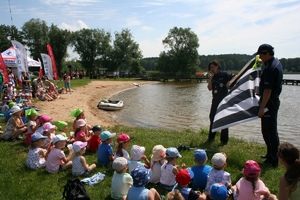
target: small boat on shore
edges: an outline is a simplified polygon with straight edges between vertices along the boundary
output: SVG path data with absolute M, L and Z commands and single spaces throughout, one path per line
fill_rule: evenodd
M 100 109 L 110 111 L 120 110 L 123 107 L 124 103 L 123 101 L 117 100 L 113 101 L 113 100 L 102 99 L 98 104 L 97 107 Z

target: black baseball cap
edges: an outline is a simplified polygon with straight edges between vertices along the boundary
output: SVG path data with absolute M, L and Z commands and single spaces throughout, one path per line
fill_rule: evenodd
M 263 53 L 272 52 L 274 49 L 275 48 L 268 44 L 263 44 L 261 45 L 260 45 L 257 51 L 254 55 L 257 55 Z

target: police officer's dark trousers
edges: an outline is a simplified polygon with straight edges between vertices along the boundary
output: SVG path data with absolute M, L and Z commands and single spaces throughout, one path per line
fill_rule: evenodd
M 213 122 L 217 109 L 217 108 L 219 104 L 222 100 L 224 98 L 213 98 L 210 112 L 209 119 L 210 117 L 210 122 L 209 135 L 208 140 L 210 141 L 214 140 L 216 133 L 211 131 L 212 129 Z M 229 132 L 228 128 L 226 129 L 222 129 L 221 131 L 221 135 L 220 140 L 222 144 L 227 144 L 228 142 Z
M 263 138 L 266 144 L 267 148 L 267 153 L 266 157 L 267 161 L 268 161 L 274 164 L 278 163 L 278 159 L 277 155 L 279 143 L 279 140 L 277 128 L 277 120 L 278 110 L 280 105 L 280 101 L 279 98 L 270 98 L 270 99 L 267 104 L 268 111 L 267 111 L 261 119 L 261 126 Z

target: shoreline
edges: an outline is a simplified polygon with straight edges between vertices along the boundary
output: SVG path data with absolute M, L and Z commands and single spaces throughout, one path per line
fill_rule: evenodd
M 53 118 L 52 121 L 56 121 L 60 120 L 68 122 L 73 122 L 75 117 L 70 117 L 69 115 L 71 111 L 77 108 L 83 109 L 88 123 L 93 126 L 96 125 L 107 127 L 119 125 L 112 117 L 112 113 L 109 111 L 105 111 L 97 108 L 97 105 L 101 99 L 109 99 L 115 95 L 119 93 L 127 90 L 136 88 L 137 86 L 133 85 L 133 83 L 137 83 L 141 86 L 149 84 L 155 84 L 159 82 L 139 81 L 110 81 L 94 80 L 87 85 L 70 89 L 74 90 L 71 94 L 67 93 L 60 94 L 60 98 L 50 102 L 44 101 L 39 101 L 34 104 L 40 109 L 39 114 L 42 115 L 47 115 Z

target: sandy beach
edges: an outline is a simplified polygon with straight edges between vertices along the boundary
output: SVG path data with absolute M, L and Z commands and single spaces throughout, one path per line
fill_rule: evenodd
M 87 121 L 90 125 L 99 125 L 107 127 L 117 125 L 117 124 L 111 117 L 110 112 L 104 111 L 97 108 L 97 105 L 101 99 L 108 99 L 114 95 L 122 91 L 138 87 L 132 84 L 137 83 L 141 86 L 147 84 L 151 84 L 155 82 L 139 81 L 103 81 L 94 80 L 89 84 L 82 87 L 72 88 L 73 92 L 66 94 L 67 93 L 60 94 L 60 98 L 53 101 L 47 102 L 43 102 L 39 101 L 34 105 L 40 109 L 39 114 L 43 115 L 47 115 L 53 118 L 52 122 L 60 120 L 68 122 L 72 122 L 75 118 L 68 116 L 73 109 L 80 108 L 84 110 Z

